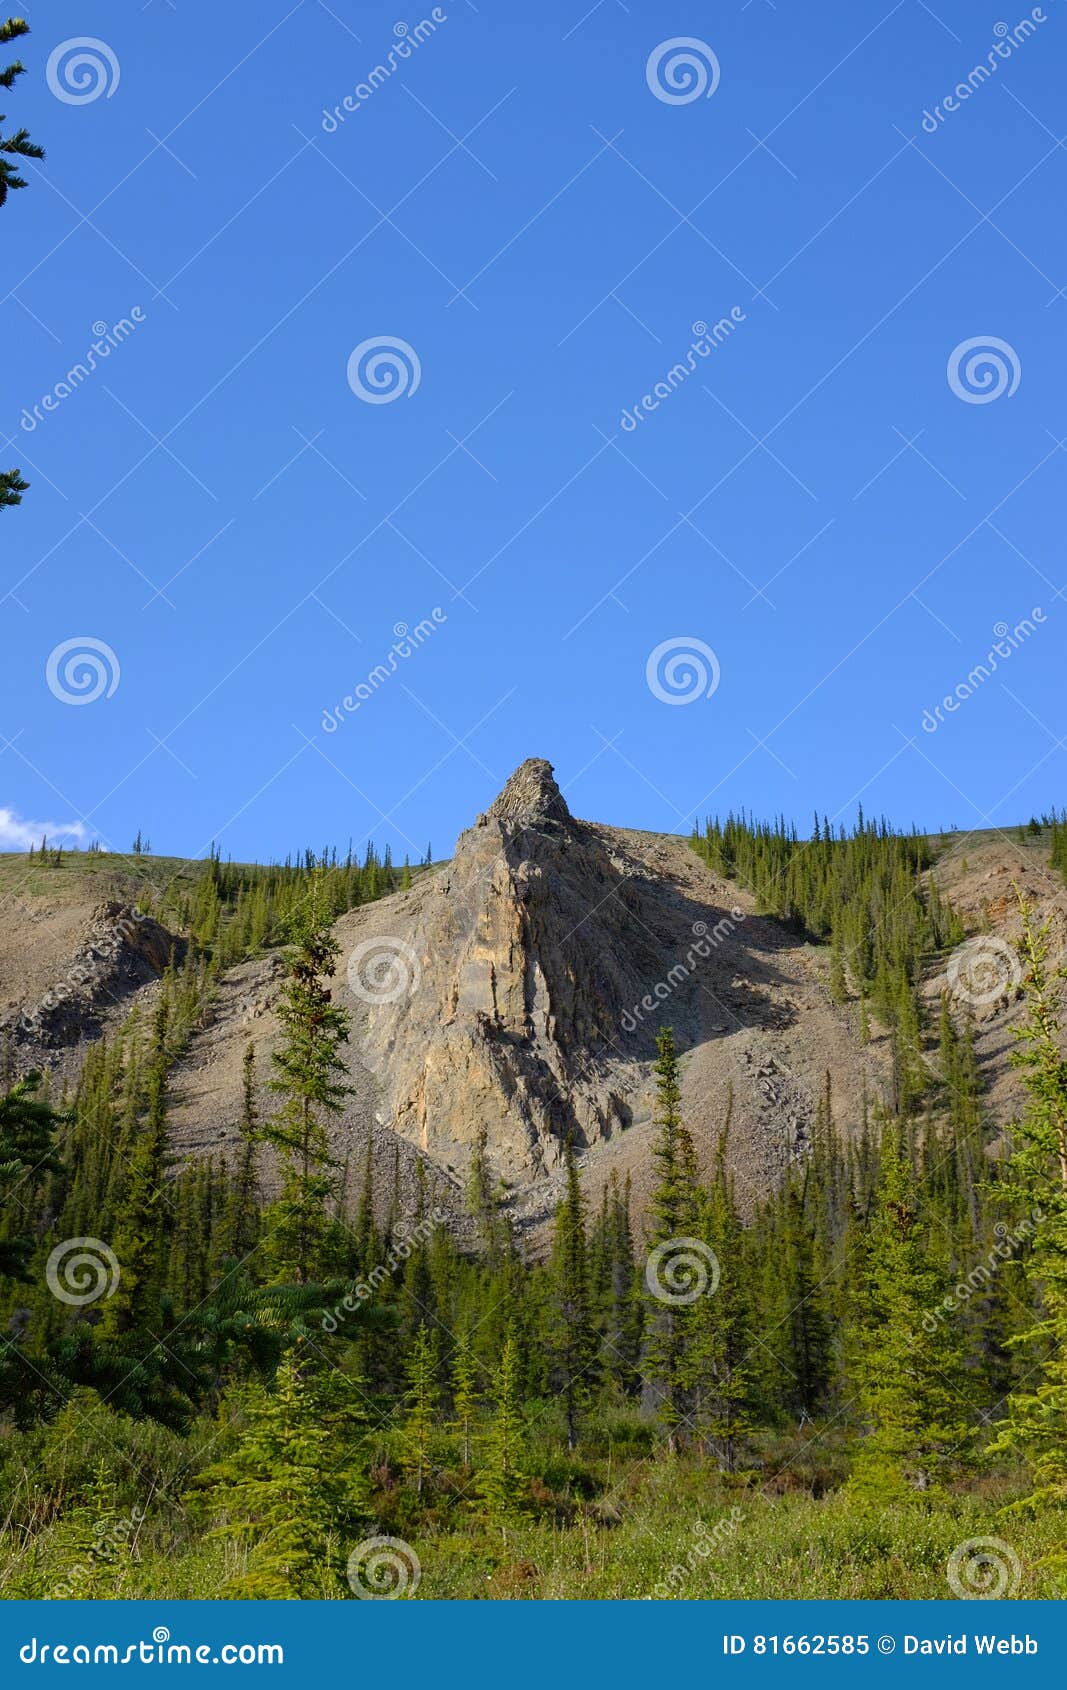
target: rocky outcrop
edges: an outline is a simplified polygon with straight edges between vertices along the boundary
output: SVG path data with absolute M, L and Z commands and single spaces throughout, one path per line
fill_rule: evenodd
M 328 1128 L 349 1211 L 357 1207 L 369 1164 L 380 1218 L 413 1216 L 425 1201 L 461 1216 L 470 1152 L 483 1133 L 495 1173 L 509 1187 L 511 1219 L 539 1247 L 563 1186 L 563 1149 L 570 1139 L 592 1205 L 612 1178 L 632 1183 L 635 1222 L 655 1190 L 655 1034 L 670 1024 L 681 1058 L 682 1107 L 704 1172 L 712 1166 L 728 1122 L 727 1152 L 742 1209 L 751 1208 L 810 1147 L 818 1100 L 829 1091 L 836 1128 L 845 1136 L 861 1129 L 866 1107 L 888 1086 L 892 1052 L 885 1028 L 861 1039 L 857 1007 L 831 1001 L 828 951 L 759 912 L 744 887 L 713 874 L 681 837 L 619 829 L 574 818 L 545 760 L 528 759 L 458 842 L 452 862 L 418 872 L 412 886 L 340 917 L 337 996 L 352 1013 L 344 1104 Z M 105 905 L 41 896 L 10 900 L 0 931 L 1 1058 L 8 1074 L 47 1064 L 62 1083 L 76 1080 L 86 1041 L 120 1025 L 134 1006 L 150 1006 L 172 950 L 180 961 L 183 943 L 132 907 L 134 890 Z M 990 1118 L 1008 1122 L 1021 1108 L 1018 1077 L 1009 1060 L 1023 1008 L 1017 982 L 1018 893 L 1050 924 L 1051 963 L 1067 961 L 1067 892 L 1049 864 L 1047 840 L 1020 842 L 994 833 L 938 842 L 934 881 L 959 912 L 969 937 L 958 956 L 932 960 L 924 982 L 932 1021 L 946 990 L 957 1005 L 972 1003 Z M 245 1051 L 253 1046 L 263 1114 L 277 1106 L 269 1087 L 284 959 L 275 951 L 225 971 L 170 1075 L 168 1117 L 174 1156 L 229 1155 L 237 1148 Z M 276 1168 L 265 1154 L 259 1168 L 265 1193 L 277 1189 Z
M 968 937 L 948 958 L 938 960 L 928 972 L 924 984 L 928 1020 L 934 1025 L 945 993 L 958 1016 L 967 1014 L 974 1022 L 976 1052 L 985 1089 L 984 1102 L 988 1120 L 1004 1125 L 1019 1117 L 1027 1104 L 1022 1075 L 1011 1060 L 1028 1010 L 1022 993 L 1023 965 L 1017 950 L 1023 927 L 1022 905 L 1027 906 L 1037 926 L 1046 928 L 1049 972 L 1067 966 L 1067 889 L 1060 874 L 1049 865 L 1047 838 L 997 829 L 990 833 L 941 839 L 942 850 L 929 878 L 959 915 Z
M 643 839 L 573 818 L 546 761 L 532 758 L 520 766 L 490 808 L 460 838 L 451 864 L 407 894 L 343 917 L 338 930 L 347 951 L 343 995 L 354 1016 L 353 1048 L 378 1090 L 378 1118 L 438 1161 L 462 1166 L 478 1136 L 484 1132 L 495 1164 L 515 1187 L 553 1179 L 569 1140 L 580 1154 L 618 1140 L 632 1125 L 650 1121 L 656 1032 L 669 1021 L 682 1051 L 710 1044 L 738 1028 L 787 1027 L 794 1016 L 790 1000 L 773 991 L 775 968 L 766 955 L 753 955 L 745 918 L 681 842 Z M 763 925 L 753 937 L 760 952 L 769 949 Z M 803 1143 L 803 1125 L 794 1121 L 793 1143 Z
M 172 954 L 180 960 L 185 945 L 153 918 L 124 903 L 111 901 L 99 905 L 93 912 L 76 951 L 63 972 L 40 997 L 29 1003 L 10 1003 L 0 1020 L 0 1035 L 16 1047 L 44 1055 L 99 1036 L 108 1014 L 162 974 Z

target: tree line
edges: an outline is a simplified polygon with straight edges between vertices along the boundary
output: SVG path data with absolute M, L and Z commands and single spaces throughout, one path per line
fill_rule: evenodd
M 0 1460 L 31 1460 L 44 1432 L 74 1412 L 110 1427 L 159 1424 L 185 1440 L 191 1454 L 178 1499 L 202 1532 L 241 1549 L 225 1595 L 305 1596 L 343 1593 L 344 1546 L 384 1518 L 414 1535 L 434 1521 L 483 1518 L 501 1529 L 559 1507 L 559 1463 L 581 1485 L 583 1452 L 611 1448 L 641 1462 L 704 1462 L 733 1483 L 770 1482 L 783 1437 L 836 1425 L 847 1442 L 847 1485 L 858 1504 L 937 1496 L 1000 1463 L 1032 1475 L 1020 1508 L 1067 1502 L 1067 1072 L 1047 935 L 1026 915 L 1023 948 L 1027 1010 L 1016 1057 L 1030 1103 L 1008 1146 L 991 1136 L 970 1023 L 945 999 L 936 1028 L 922 1028 L 924 1084 L 868 1101 L 860 1132 L 843 1136 L 829 1080 L 818 1102 L 808 1155 L 753 1212 L 741 1214 L 731 1176 L 732 1099 L 723 1097 L 717 1147 L 702 1166 L 682 1109 L 680 1058 L 668 1027 L 658 1034 L 652 1201 L 638 1222 L 628 1187 L 613 1180 L 591 1206 L 574 1147 L 563 1144 L 563 1191 L 544 1251 L 523 1249 L 483 1133 L 470 1156 L 464 1229 L 431 1210 L 423 1184 L 409 1213 L 390 1173 L 368 1152 L 351 1213 L 328 1126 L 344 1107 L 347 1013 L 333 996 L 336 904 L 353 865 L 313 861 L 285 915 L 280 1044 L 271 1054 L 246 1050 L 236 1155 L 175 1166 L 169 1146 L 167 1078 L 212 990 L 211 935 L 167 971 L 152 1010 L 91 1049 L 73 1094 L 52 1100 L 40 1076 L 26 1076 L 0 1102 Z M 851 839 L 825 838 L 789 882 L 797 919 L 815 922 L 827 882 L 838 886 L 849 991 L 896 962 L 911 983 L 919 950 L 951 939 L 953 918 L 926 903 L 921 844 L 863 825 Z M 776 829 L 721 832 L 735 870 L 800 851 Z M 104 1244 L 107 1254 L 64 1286 L 57 1255 L 67 1244 Z M 860 946 L 862 919 L 883 910 L 888 886 L 908 898 L 908 911 Z M 206 878 L 220 904 L 235 910 L 246 882 L 217 863 Z M 871 993 L 871 1014 L 891 1016 L 895 999 Z M 276 1169 L 272 1197 L 262 1197 L 264 1158 Z M 84 1296 L 86 1273 L 107 1281 L 100 1296 Z M 260 1107 L 262 1063 L 272 1104 Z

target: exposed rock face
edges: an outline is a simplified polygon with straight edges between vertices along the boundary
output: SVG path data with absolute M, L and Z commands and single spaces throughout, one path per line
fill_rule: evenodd
M 554 824 L 573 825 L 573 820 L 555 779 L 552 765 L 545 759 L 529 758 L 515 771 L 487 813 L 479 817 L 476 825 L 483 826 L 494 820 L 515 827 L 550 827 Z
M 55 980 L 39 999 L 28 1004 L 12 1005 L 0 1019 L 0 1029 L 15 1045 L 45 1052 L 54 1051 L 98 1036 L 111 1010 L 162 974 L 173 952 L 180 960 L 185 945 L 156 921 L 121 902 L 106 902 L 94 910 L 80 944 L 61 977 Z
M 244 1080 L 244 1057 L 250 1045 L 255 1053 L 257 1081 L 256 1107 L 262 1120 L 278 1107 L 278 1098 L 270 1089 L 270 1054 L 281 1038 L 276 1011 L 285 971 L 280 952 L 239 964 L 223 975 L 190 1045 L 170 1071 L 168 1104 L 170 1147 L 178 1159 L 210 1155 L 235 1160 L 241 1151 L 240 1118 Z M 375 1088 L 350 1048 L 355 1088 L 342 1114 L 326 1126 L 342 1181 L 343 1203 L 353 1215 L 363 1197 L 365 1167 L 369 1156 L 373 1172 L 373 1196 L 379 1225 L 414 1216 L 420 1206 L 449 1214 L 452 1232 L 463 1238 L 467 1228 L 463 1190 L 456 1180 L 375 1117 Z M 256 1159 L 260 1191 L 270 1200 L 281 1189 L 278 1162 L 271 1148 L 261 1145 Z
M 1015 950 L 1023 927 L 1020 899 L 1028 906 L 1039 926 L 1048 925 L 1049 970 L 1067 966 L 1067 892 L 1060 874 L 1049 866 L 1047 840 L 1018 839 L 999 830 L 987 835 L 965 835 L 951 842 L 929 875 L 960 916 L 970 937 L 951 957 L 933 964 L 924 983 L 928 1016 L 934 1025 L 945 991 L 959 1014 L 967 1008 L 975 1023 L 975 1046 L 986 1091 L 984 1101 L 988 1118 L 1006 1123 L 1019 1118 L 1027 1101 L 1021 1075 L 1011 1060 L 1027 1010 L 1022 991 L 1023 968 Z
M 572 818 L 547 762 L 532 758 L 520 766 L 488 811 L 460 838 L 450 867 L 410 893 L 342 919 L 341 938 L 355 940 L 348 957 L 347 995 L 357 1023 L 353 1042 L 379 1088 L 380 1118 L 440 1161 L 462 1163 L 480 1132 L 485 1131 L 494 1161 L 516 1184 L 543 1179 L 559 1168 L 568 1137 L 580 1151 L 613 1139 L 651 1111 L 650 1065 L 657 1027 L 669 1019 L 682 1049 L 725 1032 L 739 1001 L 750 1025 L 763 1025 L 769 1013 L 788 1020 L 757 988 L 734 980 L 744 939 L 727 910 L 693 897 L 683 880 L 656 872 L 627 836 Z M 680 852 L 668 846 L 668 864 Z
M 380 1215 L 413 1216 L 420 1201 L 463 1216 L 463 1180 L 472 1147 L 483 1131 L 495 1171 L 511 1187 L 511 1216 L 537 1245 L 562 1191 L 562 1146 L 573 1140 L 586 1192 L 594 1205 L 608 1179 L 632 1180 L 635 1221 L 655 1188 L 653 1056 L 657 1029 L 670 1024 L 680 1053 L 683 1110 L 705 1173 L 729 1119 L 729 1158 L 744 1209 L 808 1149 L 818 1099 L 829 1082 L 836 1126 L 846 1136 L 861 1126 L 865 1099 L 880 1096 L 888 1082 L 892 1050 L 882 1028 L 863 1044 L 855 1006 L 835 1007 L 828 989 L 829 953 L 757 911 L 748 891 L 711 873 L 683 838 L 615 829 L 573 818 L 546 761 L 522 763 L 488 810 L 460 837 L 452 863 L 418 874 L 412 887 L 342 916 L 337 995 L 352 1012 L 345 1107 L 328 1128 L 350 1211 L 357 1207 L 368 1162 Z M 172 949 L 180 961 L 183 943 L 123 900 L 99 905 L 12 898 L 0 923 L 1 1058 L 12 1073 L 46 1063 L 63 1081 L 76 1079 L 86 1042 L 120 1025 L 135 1005 L 150 1006 Z M 1007 984 L 978 1004 L 978 1045 L 992 1118 L 1009 1121 L 1020 1108 L 1018 1079 L 1008 1060 L 1022 1008 L 1012 981 L 1010 942 L 1019 930 L 1015 886 L 1052 927 L 1052 963 L 1067 959 L 1067 893 L 1048 863 L 1047 840 L 1020 847 L 994 832 L 943 851 L 932 874 L 995 967 L 1007 960 Z M 175 1155 L 229 1154 L 237 1147 L 244 1051 L 253 1044 L 264 1113 L 277 1105 L 268 1086 L 284 960 L 275 952 L 227 970 L 169 1079 L 169 1125 Z M 936 1017 L 941 991 L 961 988 L 941 958 L 926 973 L 930 1012 Z M 276 1171 L 267 1155 L 259 1168 L 265 1192 L 276 1190 Z

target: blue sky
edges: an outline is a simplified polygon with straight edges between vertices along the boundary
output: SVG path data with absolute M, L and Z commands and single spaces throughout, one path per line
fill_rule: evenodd
M 853 816 L 857 800 L 903 825 L 1002 825 L 1063 800 L 1063 545 L 1067 151 L 1057 143 L 1067 48 L 1063 4 L 1000 12 L 960 0 L 803 8 L 761 0 L 715 6 L 549 0 L 534 12 L 490 0 L 408 10 L 336 0 L 220 7 L 209 23 L 184 0 L 31 7 L 26 75 L 3 103 L 48 151 L 0 214 L 0 309 L 5 335 L 0 458 L 33 483 L 22 507 L 0 513 L 4 657 L 0 688 L 0 840 L 47 820 L 124 849 L 140 827 L 159 851 L 265 858 L 349 838 L 442 855 L 523 756 L 548 756 L 577 814 L 648 828 L 683 829 L 710 810 Z M 353 350 L 403 342 L 383 395 Z M 116 345 L 65 391 L 104 324 Z M 992 669 L 994 630 L 1031 619 Z M 397 626 L 432 630 L 390 660 Z M 693 328 L 730 321 L 706 357 Z M 966 344 L 993 351 L 968 377 Z

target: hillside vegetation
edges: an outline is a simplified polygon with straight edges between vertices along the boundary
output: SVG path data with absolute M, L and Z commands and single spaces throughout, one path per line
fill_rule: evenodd
M 151 1000 L 94 1043 L 65 1093 L 26 1075 L 0 1101 L 0 1482 L 8 1504 L 0 1536 L 3 1595 L 295 1597 L 830 1596 L 1056 1595 L 1067 1552 L 1067 1068 L 1047 930 L 1020 909 L 1021 952 L 1008 979 L 1026 1107 L 1009 1140 L 990 1118 L 967 995 L 943 993 L 932 1012 L 923 983 L 961 951 L 963 925 L 935 888 L 931 843 L 863 822 L 846 838 L 819 824 L 811 841 L 734 819 L 699 833 L 693 848 L 776 917 L 822 946 L 830 997 L 856 1011 L 862 1037 L 891 1040 L 888 1084 L 865 1101 L 860 1131 L 843 1135 L 832 1085 L 824 1086 L 806 1152 L 743 1219 L 731 1174 L 732 1096 L 720 1098 L 717 1152 L 699 1166 L 683 1102 L 684 1057 L 659 1025 L 649 1203 L 638 1220 L 625 1181 L 612 1180 L 590 1205 L 572 1145 L 562 1145 L 562 1188 L 547 1253 L 524 1252 L 483 1136 L 471 1155 L 462 1233 L 422 1194 L 402 1213 L 368 1152 L 355 1208 L 345 1207 L 329 1126 L 345 1105 L 349 1014 L 334 989 L 336 915 L 411 878 L 411 869 L 313 856 L 277 869 L 135 863 L 142 905 L 184 938 Z M 280 1040 L 263 1075 L 247 1050 L 235 1155 L 176 1165 L 170 1145 L 168 1079 L 229 966 L 281 945 Z M 0 864 L 2 891 L 26 901 L 116 895 L 117 866 L 97 856 Z M 1063 868 L 1063 828 L 1051 818 L 1033 835 Z M 267 1154 L 281 1172 L 268 1200 L 258 1170 Z

